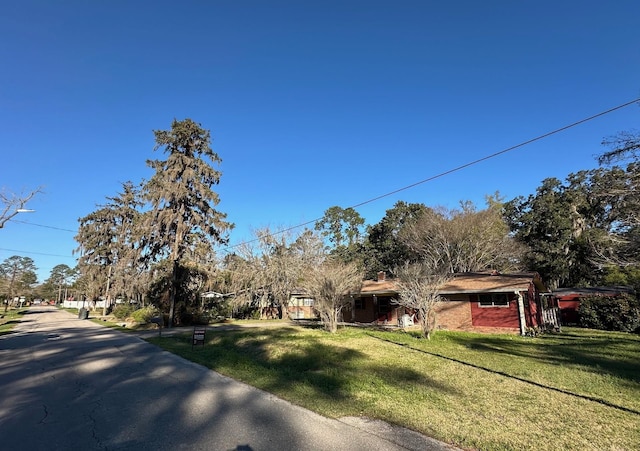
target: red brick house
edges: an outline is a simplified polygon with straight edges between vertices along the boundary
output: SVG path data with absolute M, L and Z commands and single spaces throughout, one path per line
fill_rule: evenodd
M 551 297 L 540 295 L 548 291 L 536 272 L 528 273 L 502 274 L 495 272 L 477 272 L 475 273 L 458 273 L 440 289 L 440 294 L 446 299 L 436 307 L 436 327 L 440 329 L 519 333 L 524 334 L 527 330 L 548 323 L 559 326 L 559 313 Z M 395 280 L 386 278 L 382 271 L 376 280 L 365 281 L 360 292 L 353 295 L 352 310 L 344 312 L 343 319 L 348 322 L 397 325 L 404 314 L 411 313 L 397 303 L 398 289 Z

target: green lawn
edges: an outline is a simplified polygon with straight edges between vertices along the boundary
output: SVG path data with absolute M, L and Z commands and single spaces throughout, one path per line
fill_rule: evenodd
M 346 328 L 333 335 L 317 330 L 294 327 L 208 331 L 206 347 L 191 349 L 190 336 L 154 338 L 149 341 L 224 374 L 275 394 L 282 398 L 330 417 L 361 416 L 380 419 L 412 429 L 464 448 L 488 450 L 517 449 L 555 450 L 561 449 L 640 450 L 640 337 L 626 334 L 567 328 L 561 333 L 534 338 L 439 331 L 430 342 L 402 332 L 385 332 Z
M 26 310 L 27 309 L 19 309 L 9 308 L 5 314 L 4 311 L 4 306 L 2 306 L 0 312 L 0 335 L 9 334 L 16 324 L 20 322 L 21 318 Z

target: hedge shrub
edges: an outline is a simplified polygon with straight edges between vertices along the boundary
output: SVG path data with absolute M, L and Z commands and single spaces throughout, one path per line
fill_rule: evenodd
M 635 297 L 625 294 L 614 297 L 604 296 L 589 296 L 581 299 L 578 312 L 579 318 L 579 324 L 583 327 L 605 330 L 629 332 L 640 332 L 640 303 Z
M 160 316 L 159 310 L 154 306 L 146 306 L 148 307 L 141 308 L 132 312 L 130 316 L 138 323 L 142 324 L 149 322 L 150 319 L 156 316 Z
M 111 313 L 115 317 L 118 319 L 124 320 L 132 314 L 136 308 L 135 306 L 127 302 L 127 303 L 116 304 Z

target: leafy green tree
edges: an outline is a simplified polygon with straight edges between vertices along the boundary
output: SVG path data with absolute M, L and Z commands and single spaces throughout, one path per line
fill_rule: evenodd
M 143 234 L 139 227 L 140 214 L 138 209 L 142 204 L 139 195 L 139 189 L 130 182 L 124 182 L 123 191 L 114 197 L 107 197 L 108 203 L 86 216 L 79 219 L 80 225 L 76 240 L 80 246 L 76 251 L 80 251 L 79 268 L 91 288 L 91 298 L 103 293 L 106 298 L 103 314 L 111 300 L 112 293 L 124 293 L 130 285 L 135 287 L 141 279 L 140 272 L 141 245 L 139 236 Z
M 47 279 L 42 283 L 34 287 L 33 294 L 33 298 L 39 298 L 49 300 L 53 300 L 57 299 L 58 293 L 58 287 Z
M 5 300 L 4 311 L 6 313 L 8 307 L 8 303 L 18 294 L 26 291 L 30 291 L 32 286 L 37 282 L 37 277 L 36 273 L 37 269 L 34 262 L 31 258 L 15 255 L 4 260 L 0 265 L 0 278 L 3 282 L 4 293 L 6 301 Z
M 171 311 L 171 294 L 175 293 L 174 300 L 172 325 L 187 325 L 199 321 L 200 309 L 199 297 L 202 280 L 206 278 L 206 274 L 202 274 L 197 266 L 188 261 L 177 266 L 177 270 L 174 274 L 174 265 L 170 260 L 164 259 L 153 265 L 151 269 L 152 278 L 147 293 L 153 304 L 165 312 Z
M 504 209 L 504 215 L 517 239 L 529 247 L 525 257 L 525 264 L 528 269 L 537 271 L 551 288 L 565 285 L 571 281 L 571 270 L 576 256 L 571 254 L 573 239 L 579 233 L 578 229 L 574 230 L 574 221 L 572 217 L 573 208 L 562 184 L 558 179 L 550 178 L 544 180 L 535 195 L 531 195 L 527 198 L 519 197 L 505 204 Z
M 221 172 L 215 169 L 211 164 L 219 164 L 222 160 L 211 148 L 210 132 L 190 119 L 181 121 L 173 120 L 170 130 L 154 130 L 156 144 L 154 150 L 161 149 L 167 156 L 166 160 L 150 160 L 146 163 L 156 172 L 143 187 L 143 197 L 150 205 L 150 210 L 145 215 L 144 229 L 145 233 L 144 248 L 150 261 L 168 259 L 171 264 L 171 280 L 168 288 L 169 308 L 169 328 L 173 324 L 176 296 L 179 283 L 178 274 L 186 266 L 189 249 L 204 243 L 210 246 L 227 243 L 225 232 L 233 226 L 226 221 L 226 215 L 215 208 L 219 202 L 218 194 L 212 190 L 212 186 L 220 182 Z
M 57 301 L 60 302 L 62 301 L 62 296 L 63 288 L 66 288 L 69 282 L 75 275 L 75 271 L 66 264 L 60 264 L 51 269 L 49 278 L 46 282 L 50 283 L 53 285 L 57 286 Z
M 612 267 L 640 264 L 637 257 L 640 240 L 638 217 L 640 202 L 637 192 L 640 179 L 637 165 L 633 162 L 625 169 L 619 167 L 603 168 L 569 174 L 564 184 L 556 179 L 545 179 L 534 195 L 517 198 L 505 204 L 504 215 L 515 237 L 528 246 L 525 261 L 528 268 L 540 272 L 551 288 L 559 286 L 578 286 L 598 284 Z
M 348 247 L 358 242 L 362 234 L 362 230 L 364 225 L 364 220 L 356 210 L 350 207 L 345 209 L 338 206 L 333 206 L 326 210 L 323 217 L 315 223 L 315 229 L 321 232 L 322 235 L 327 238 L 332 245 L 337 248 L 344 246 Z
M 399 238 L 405 225 L 413 223 L 423 214 L 427 211 L 427 207 L 420 203 L 407 203 L 399 200 L 391 209 L 387 210 L 385 216 L 376 224 L 368 227 L 364 245 L 366 278 L 373 278 L 380 271 L 392 272 L 393 269 L 408 261 L 413 262 L 417 261 L 419 257 Z
M 326 210 L 324 216 L 315 223 L 315 230 L 320 232 L 321 236 L 329 243 L 326 248 L 333 256 L 347 262 L 357 262 L 361 264 L 363 257 L 363 238 L 364 220 L 356 210 L 352 208 L 343 209 L 337 205 Z
M 603 284 L 607 286 L 624 286 L 631 287 L 638 293 L 640 293 L 640 265 L 635 265 L 621 266 L 611 265 L 606 268 L 604 277 L 603 278 Z

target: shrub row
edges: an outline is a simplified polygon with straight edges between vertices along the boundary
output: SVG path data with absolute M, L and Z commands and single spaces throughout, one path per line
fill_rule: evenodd
M 637 298 L 624 294 L 616 297 L 598 296 L 591 296 L 581 299 L 579 310 L 579 324 L 583 327 L 613 331 L 633 332 L 640 333 L 640 303 Z

